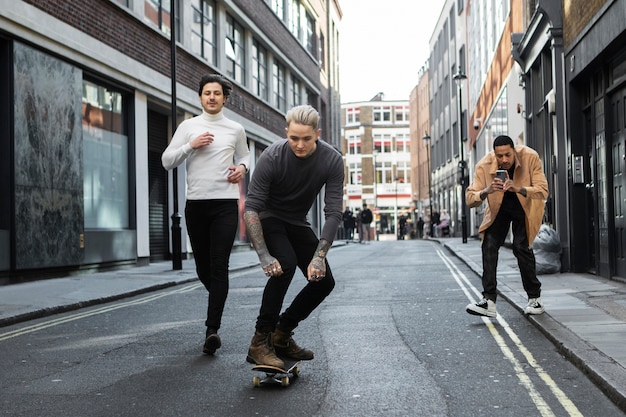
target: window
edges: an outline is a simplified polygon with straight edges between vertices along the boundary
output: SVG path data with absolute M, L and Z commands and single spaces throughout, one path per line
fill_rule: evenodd
M 299 40 L 301 40 L 301 35 L 300 12 L 300 4 L 298 0 L 290 0 L 290 16 L 289 27 L 292 34 Z
M 170 8 L 171 0 L 144 0 L 144 19 L 156 25 L 161 31 L 169 36 L 171 33 L 171 19 Z M 176 26 L 177 28 L 176 39 L 180 41 L 180 11 L 179 2 L 175 1 L 176 13 Z
M 271 8 L 278 17 L 282 20 L 284 20 L 284 0 L 266 0 L 266 2 Z
M 320 66 L 322 70 L 326 70 L 325 47 L 325 39 L 323 34 L 320 34 L 319 50 L 319 54 L 318 59 L 320 63 Z
M 225 46 L 226 50 L 226 57 L 229 62 L 225 73 L 239 83 L 245 85 L 245 59 L 244 36 L 244 28 L 228 13 L 226 20 L 227 25 L 226 32 Z
M 347 139 L 347 154 L 352 155 L 359 155 L 361 152 L 361 139 L 360 135 L 356 134 L 352 134 L 347 136 L 346 141 Z
M 346 109 L 346 123 L 349 124 L 358 124 L 360 121 L 360 108 L 358 107 L 351 107 Z
M 284 111 L 286 110 L 286 92 L 285 67 L 281 64 L 279 62 L 275 61 L 273 65 L 272 75 L 273 91 L 273 99 L 272 104 L 278 109 Z
M 393 175 L 393 170 L 392 163 L 389 161 L 377 162 L 377 183 L 384 183 L 389 184 L 393 183 L 394 179 L 392 173 Z
M 397 180 L 398 183 L 409 183 L 410 181 L 410 163 L 406 161 L 399 161 L 396 166 L 396 170 Z
M 374 144 L 374 148 L 375 152 L 382 153 L 391 153 L 392 149 L 391 144 L 391 134 L 385 134 L 383 135 L 379 134 L 373 134 Z
M 113 1 L 123 6 L 128 7 L 129 7 L 129 0 L 115 0 Z
M 205 59 L 212 64 L 216 64 L 216 41 L 215 6 L 214 0 L 192 0 L 192 10 L 193 16 L 191 34 L 191 43 L 192 51 Z
M 304 43 L 308 52 L 316 59 L 318 58 L 317 41 L 316 37 L 315 22 L 314 18 L 308 13 L 306 13 L 306 33 L 305 31 L 306 38 Z
M 292 76 L 291 79 L 291 91 L 292 105 L 294 106 L 304 104 L 302 101 L 302 84 L 299 79 L 295 78 L 297 77 Z
M 268 100 L 268 90 L 267 88 L 268 84 L 267 57 L 267 50 L 255 39 L 253 42 L 252 59 L 253 63 L 252 68 L 253 91 L 257 96 L 266 101 Z
M 395 121 L 398 122 L 409 122 L 409 106 L 396 106 L 395 109 Z
M 378 123 L 389 122 L 391 121 L 391 107 L 389 106 L 379 106 L 373 108 L 373 121 Z
M 396 137 L 396 151 L 399 153 L 410 153 L 410 135 L 408 134 L 397 134 Z
M 361 165 L 360 163 L 352 163 L 348 164 L 348 174 L 349 184 L 353 185 L 357 185 L 362 184 L 362 180 Z
M 126 229 L 130 227 L 129 206 L 129 172 L 128 168 L 129 144 L 125 120 L 126 113 L 124 96 L 120 92 L 83 80 L 83 95 L 82 102 L 84 175 L 83 179 L 84 219 L 84 229 Z

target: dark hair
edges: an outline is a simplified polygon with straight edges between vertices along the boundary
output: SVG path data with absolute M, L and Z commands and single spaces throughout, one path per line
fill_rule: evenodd
M 497 146 L 504 146 L 508 145 L 512 148 L 515 148 L 514 143 L 512 139 L 508 136 L 504 135 L 500 135 L 494 139 L 493 145 L 494 151 Z
M 198 93 L 201 97 L 203 88 L 207 83 L 218 83 L 222 86 L 223 94 L 227 99 L 229 97 L 233 87 L 231 83 L 227 79 L 222 76 L 218 74 L 207 74 L 209 75 L 204 75 L 201 79 L 199 83 L 199 88 Z

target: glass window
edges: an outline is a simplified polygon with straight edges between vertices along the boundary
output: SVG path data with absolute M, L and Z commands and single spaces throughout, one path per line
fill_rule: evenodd
M 278 17 L 282 20 L 284 19 L 284 0 L 266 0 L 266 2 L 271 8 Z
M 397 181 L 400 183 L 406 183 L 410 182 L 410 163 L 406 161 L 399 161 L 396 166 Z
M 83 181 L 84 215 L 85 229 L 129 229 L 129 173 L 128 168 L 129 148 L 125 117 L 125 102 L 121 93 L 88 81 L 83 81 L 83 94 L 82 101 L 84 177 Z
M 381 153 L 391 153 L 391 134 L 385 134 L 383 135 L 379 134 L 373 134 L 374 144 L 374 151 Z
M 292 76 L 291 79 L 291 87 L 292 105 L 295 105 L 293 106 L 304 104 L 302 101 L 302 84 L 298 78 Z
M 349 179 L 349 183 L 353 185 L 357 185 L 362 184 L 361 164 L 359 163 L 350 163 L 349 165 L 348 163 Z
M 286 92 L 285 67 L 281 64 L 279 62 L 275 61 L 273 65 L 273 71 L 272 75 L 273 85 L 273 99 L 272 104 L 278 109 L 284 111 L 286 110 Z
M 170 10 L 171 0 L 144 0 L 144 18 L 145 20 L 154 24 L 164 33 L 169 36 L 171 33 L 171 18 Z M 176 10 L 176 39 L 180 41 L 180 12 L 179 1 L 176 0 L 175 4 Z
M 300 2 L 297 0 L 290 0 L 290 19 L 289 26 L 290 30 L 295 37 L 299 40 L 301 40 L 301 35 L 300 12 Z
M 360 107 L 351 107 L 346 109 L 346 120 L 347 124 L 358 124 L 360 121 Z
M 409 122 L 409 106 L 396 106 L 395 109 L 395 121 L 398 122 Z
M 191 35 L 191 45 L 192 51 L 205 59 L 210 63 L 216 64 L 216 35 L 215 12 L 215 0 L 192 0 L 192 11 L 193 15 Z
M 389 106 L 379 106 L 373 108 L 373 118 L 374 122 L 382 123 L 391 121 L 391 107 Z
M 396 151 L 399 153 L 410 153 L 410 135 L 408 134 L 397 134 L 396 137 Z
M 382 183 L 391 184 L 394 180 L 393 175 L 393 171 L 392 162 L 388 161 L 378 162 L 377 160 L 377 175 L 380 181 L 377 182 Z
M 347 152 L 350 155 L 357 155 L 361 153 L 361 139 L 360 135 L 356 134 L 352 134 L 347 137 L 347 143 L 348 147 Z
M 267 76 L 268 78 L 267 63 L 267 50 L 255 39 L 253 42 L 252 59 L 253 63 L 252 67 L 253 91 L 257 96 L 264 100 L 268 101 L 268 89 L 267 87 L 268 83 Z
M 315 26 L 315 19 L 308 13 L 306 13 L 306 30 L 305 35 L 306 33 L 305 45 L 308 52 L 316 59 L 318 58 L 317 53 L 318 53 L 317 46 L 317 42 Z
M 230 64 L 226 70 L 227 76 L 228 75 L 240 84 L 245 85 L 245 58 L 244 35 L 244 29 L 229 13 L 226 20 L 227 24 L 225 44 L 226 50 L 226 57 Z
M 115 0 L 113 1 L 123 6 L 128 7 L 129 7 L 129 0 Z

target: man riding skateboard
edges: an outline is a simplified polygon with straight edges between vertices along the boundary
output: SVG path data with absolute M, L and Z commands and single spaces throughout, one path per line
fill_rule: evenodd
M 320 141 L 319 114 L 312 106 L 304 105 L 292 108 L 286 115 L 286 131 L 287 139 L 278 141 L 266 148 L 260 157 L 253 172 L 245 205 L 244 216 L 248 235 L 258 255 L 262 269 L 268 278 L 247 359 L 251 363 L 284 368 L 285 364 L 280 356 L 300 360 L 311 360 L 315 356 L 312 351 L 298 346 L 292 337 L 293 331 L 326 297 L 334 289 L 335 282 L 326 257 L 342 218 L 342 207 L 344 172 L 342 157 L 340 153 L 327 143 Z M 319 241 L 307 220 L 307 214 L 322 188 L 325 188 L 325 221 Z M 280 314 L 283 302 L 292 279 L 298 268 L 303 272 L 308 282 L 284 312 Z

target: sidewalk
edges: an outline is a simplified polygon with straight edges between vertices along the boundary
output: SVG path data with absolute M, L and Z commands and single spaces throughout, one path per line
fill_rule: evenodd
M 563 273 L 539 276 L 542 283 L 542 297 L 547 311 L 542 315 L 528 317 L 557 347 L 561 353 L 589 376 L 622 410 L 626 410 L 626 284 L 601 278 L 588 274 Z M 106 272 L 82 274 L 65 278 L 51 279 L 12 285 L 0 286 L 0 327 L 143 293 L 196 280 L 194 260 L 185 260 L 181 271 L 173 271 L 171 262 L 160 262 L 145 266 Z M 522 287 L 516 260 L 510 249 L 501 248 L 498 270 L 498 287 L 501 300 L 505 299 L 522 312 L 527 300 Z M 480 276 L 482 269 L 480 240 L 470 238 L 464 245 L 460 238 L 435 238 L 441 245 L 451 251 Z M 231 255 L 230 270 L 234 271 L 258 265 L 258 259 L 254 250 L 236 250 Z M 480 278 L 473 277 L 474 282 L 480 289 Z M 334 246 L 345 244 L 339 240 Z

